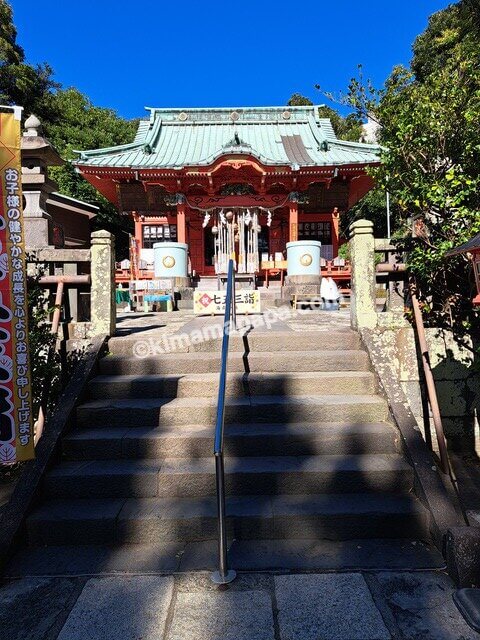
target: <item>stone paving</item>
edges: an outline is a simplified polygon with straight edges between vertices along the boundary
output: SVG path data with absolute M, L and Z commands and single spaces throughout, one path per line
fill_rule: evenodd
M 145 338 L 154 336 L 156 338 L 171 335 L 178 332 L 188 332 L 194 329 L 200 329 L 207 324 L 216 323 L 221 324 L 224 319 L 220 316 L 195 316 L 192 311 L 180 310 L 176 312 L 152 313 L 119 313 L 117 317 L 117 329 L 116 336 L 133 336 L 138 334 Z M 328 331 L 333 329 L 346 328 L 350 327 L 350 310 L 342 310 L 331 312 L 315 310 L 294 310 L 287 307 L 278 308 L 268 305 L 262 312 L 262 317 L 269 319 L 273 330 L 312 331 Z M 248 317 L 238 315 L 238 327 L 250 326 L 250 318 L 258 318 L 259 316 Z M 264 331 L 269 330 L 267 326 L 260 326 L 255 330 Z
M 394 573 L 375 572 L 295 574 L 280 575 L 251 573 L 242 574 L 226 589 L 213 585 L 205 572 L 159 576 L 121 574 L 103 577 L 51 578 L 25 578 L 5 584 L 0 589 L 0 637 L 4 640 L 408 640 L 474 640 L 480 636 L 465 623 L 452 600 L 453 584 L 443 572 L 426 571 Z

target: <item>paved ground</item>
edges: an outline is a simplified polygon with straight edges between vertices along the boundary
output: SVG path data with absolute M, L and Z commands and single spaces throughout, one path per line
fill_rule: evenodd
M 157 338 L 179 332 L 189 332 L 214 323 L 222 324 L 223 318 L 219 316 L 212 318 L 208 316 L 197 317 L 191 311 L 181 310 L 176 312 L 164 313 L 119 313 L 117 317 L 117 336 L 132 336 L 139 334 L 142 338 L 153 337 Z M 333 329 L 350 327 L 350 310 L 342 310 L 335 312 L 331 312 L 311 310 L 295 310 L 285 307 L 277 308 L 270 305 L 264 309 L 263 316 L 266 320 L 267 326 L 257 325 L 255 331 L 279 330 L 284 331 L 327 331 Z M 238 315 L 238 325 L 242 327 L 249 324 L 249 319 Z M 259 316 L 250 316 L 258 319 Z
M 4 640 L 396 640 L 472 640 L 480 637 L 466 625 L 452 601 L 453 584 L 443 572 L 389 573 L 270 574 L 242 574 L 226 591 L 214 586 L 205 572 L 170 576 L 140 575 L 119 575 L 102 577 L 50 578 L 25 578 L 5 584 L 0 589 L 0 637 Z

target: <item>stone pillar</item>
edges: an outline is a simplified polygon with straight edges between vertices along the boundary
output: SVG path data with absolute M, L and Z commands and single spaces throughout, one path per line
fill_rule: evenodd
M 352 269 L 351 292 L 351 324 L 353 328 L 374 328 L 377 324 L 377 319 L 375 295 L 375 248 L 372 222 L 367 220 L 359 220 L 350 225 L 350 252 Z
M 21 140 L 22 186 L 25 203 L 24 207 L 25 239 L 25 244 L 28 250 L 47 247 L 53 244 L 53 223 L 51 215 L 47 212 L 47 201 L 51 193 L 57 190 L 57 184 L 48 177 L 48 166 L 61 166 L 64 162 L 48 140 L 42 136 L 42 125 L 36 116 L 32 115 L 25 121 L 25 128 Z
M 106 334 L 113 335 L 116 323 L 115 292 L 115 247 L 113 234 L 105 230 L 99 230 L 91 234 L 91 315 L 92 331 L 94 335 Z

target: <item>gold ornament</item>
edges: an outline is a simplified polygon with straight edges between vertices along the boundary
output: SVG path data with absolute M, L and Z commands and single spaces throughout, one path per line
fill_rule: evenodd
M 173 268 L 176 263 L 176 262 L 173 256 L 165 256 L 162 261 L 164 267 L 168 269 Z
M 300 261 L 301 265 L 307 267 L 311 265 L 313 260 L 311 255 L 306 253 L 301 256 Z

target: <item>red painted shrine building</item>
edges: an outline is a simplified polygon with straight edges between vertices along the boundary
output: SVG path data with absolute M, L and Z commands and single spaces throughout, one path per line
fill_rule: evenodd
M 318 117 L 318 106 L 293 107 L 184 109 L 149 109 L 149 118 L 140 121 L 137 133 L 132 143 L 115 147 L 81 152 L 76 165 L 81 174 L 124 214 L 132 216 L 135 223 L 135 278 L 153 277 L 153 244 L 164 240 L 188 243 L 190 273 L 207 276 L 215 273 L 218 224 L 225 212 L 248 212 L 248 221 L 255 215 L 256 249 L 260 255 L 254 270 L 261 271 L 261 262 L 285 254 L 286 243 L 293 240 L 314 239 L 322 243 L 322 256 L 326 262 L 338 257 L 339 239 L 339 218 L 372 188 L 373 184 L 365 169 L 379 163 L 379 146 L 338 140 L 329 120 Z

